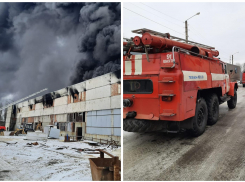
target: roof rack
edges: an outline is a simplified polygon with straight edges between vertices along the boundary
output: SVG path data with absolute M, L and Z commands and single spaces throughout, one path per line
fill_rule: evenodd
M 206 45 L 191 41 L 187 40 L 189 41 L 187 43 L 185 39 L 184 39 L 173 36 L 172 36 L 168 33 L 162 33 L 152 30 L 144 28 L 140 29 L 134 30 L 132 32 L 137 34 L 141 34 L 141 35 L 147 32 L 153 35 L 156 35 L 161 37 L 168 38 L 169 34 L 170 35 L 170 39 L 172 39 L 172 40 L 184 43 L 186 43 L 200 47 L 208 49 L 215 49 L 215 47 L 210 46 Z

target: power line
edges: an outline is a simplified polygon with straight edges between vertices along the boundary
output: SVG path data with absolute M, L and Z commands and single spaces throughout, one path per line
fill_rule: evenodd
M 146 10 L 132 3 L 129 4 L 132 4 L 138 8 L 150 13 L 156 16 L 157 16 L 159 15 L 153 14 L 153 13 Z M 166 20 L 167 21 L 178 26 L 182 28 L 185 28 L 177 24 L 170 21 Z M 193 41 L 195 41 L 195 39 L 193 39 L 193 38 L 189 36 L 189 38 Z M 142 14 L 141 16 L 143 16 Z M 168 16 L 167 14 L 166 16 Z M 142 2 L 142 4 L 143 4 L 143 3 Z M 166 26 L 165 25 L 165 27 L 166 27 Z M 169 27 L 169 29 L 170 29 L 170 28 Z M 184 35 L 184 34 L 183 33 L 183 35 Z
M 142 17 L 151 21 L 164 27 L 169 29 L 182 35 L 184 35 L 184 34 L 170 28 L 165 26 L 166 25 L 163 25 L 155 21 L 144 16 L 129 9 L 125 7 L 122 8 L 128 9 L 127 10 L 132 12 Z
M 165 15 L 166 16 L 167 16 L 176 20 L 182 22 L 182 21 L 170 16 L 166 14 L 161 12 L 161 11 L 155 9 L 143 3 L 140 4 L 142 4 L 160 13 Z
M 153 14 L 153 13 L 146 10 L 132 3 L 130 4 L 132 4 L 138 8 L 150 13 L 151 14 L 152 14 L 158 17 L 159 19 L 159 15 Z M 164 19 L 165 20 L 173 24 L 182 28 L 184 28 L 184 27 L 172 22 L 168 20 Z M 142 2 L 142 4 L 143 4 L 143 3 Z M 161 17 L 161 19 L 162 19 L 162 18 Z

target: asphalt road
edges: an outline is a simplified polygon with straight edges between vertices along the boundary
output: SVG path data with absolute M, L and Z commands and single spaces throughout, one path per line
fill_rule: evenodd
M 149 180 L 153 181 L 158 180 L 176 180 L 174 181 L 184 180 L 245 180 L 245 89 L 239 84 L 238 95 L 238 100 L 237 107 L 232 110 L 228 109 L 227 103 L 220 104 L 220 117 L 218 122 L 212 126 L 207 126 L 205 133 L 197 138 L 190 137 L 186 132 L 175 134 L 169 134 L 161 132 L 139 133 L 123 132 L 123 157 L 124 181 L 138 180 L 137 181 Z

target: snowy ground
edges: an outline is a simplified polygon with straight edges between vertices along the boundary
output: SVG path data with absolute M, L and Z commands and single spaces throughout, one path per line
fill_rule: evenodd
M 18 181 L 38 181 L 42 180 L 49 181 L 90 181 L 92 180 L 89 161 L 89 158 L 95 158 L 99 157 L 99 154 L 87 154 L 83 152 L 79 152 L 73 148 L 79 148 L 83 149 L 85 148 L 92 149 L 99 148 L 103 149 L 107 149 L 107 146 L 101 146 L 97 147 L 88 145 L 87 143 L 79 142 L 61 142 L 57 140 L 50 139 L 46 142 L 41 141 L 37 141 L 40 145 L 32 146 L 28 146 L 27 143 L 32 143 L 36 141 L 24 140 L 25 136 L 0 136 L 0 181 L 7 181 L 11 180 Z M 117 149 L 108 149 L 107 151 L 114 155 L 121 156 L 121 148 Z M 65 148 L 58 151 L 57 148 Z

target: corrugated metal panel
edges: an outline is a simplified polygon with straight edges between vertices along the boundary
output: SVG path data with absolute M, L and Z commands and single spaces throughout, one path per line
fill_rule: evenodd
M 114 109 L 113 112 L 115 114 L 117 114 L 121 115 L 121 109 Z
M 111 132 L 111 128 L 97 128 L 87 127 L 87 132 L 88 134 L 103 135 L 112 135 L 110 134 Z
M 113 115 L 114 121 L 114 127 L 121 127 L 121 115 Z
M 117 136 L 121 136 L 121 128 L 114 128 L 114 135 Z
M 110 110 L 106 110 L 92 111 L 87 112 L 86 119 L 87 119 L 86 128 L 86 133 L 91 134 L 106 135 L 110 135 L 121 136 L 121 131 L 120 133 L 121 127 L 121 111 L 120 109 L 116 109 L 112 110 L 108 109 Z M 112 128 L 114 133 L 113 135 L 112 130 Z M 114 126 L 111 124 L 114 123 Z M 113 118 L 113 123 L 112 121 Z

